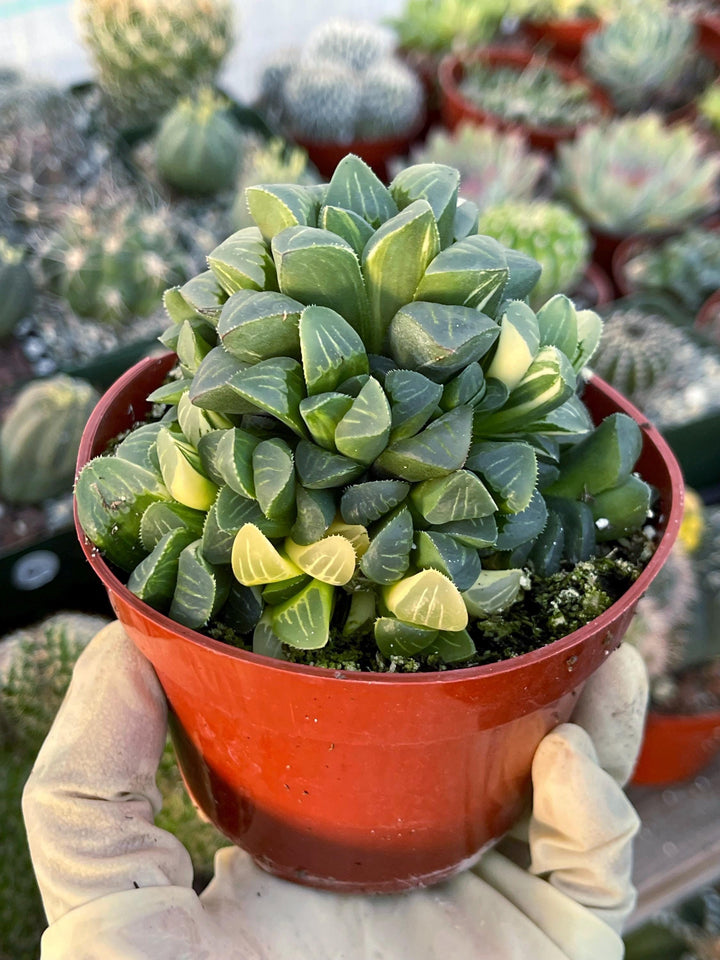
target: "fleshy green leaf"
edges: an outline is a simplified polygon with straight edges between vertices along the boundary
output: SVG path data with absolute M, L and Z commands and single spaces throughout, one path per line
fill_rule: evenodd
M 269 249 L 257 228 L 249 227 L 234 233 L 213 250 L 208 257 L 208 265 L 226 293 L 232 294 L 241 289 L 262 290 L 278 290 L 276 270 Z
M 335 518 L 336 508 L 335 499 L 332 492 L 324 490 L 309 490 L 300 485 L 296 485 L 296 519 L 290 534 L 295 542 L 302 545 L 312 543 L 325 536 L 329 527 Z
M 449 305 L 459 304 L 482 311 L 492 318 L 501 301 L 508 278 L 508 270 L 505 248 L 492 238 L 475 235 L 459 241 L 437 255 L 428 266 L 414 294 L 414 299 Z
M 179 558 L 182 551 L 198 538 L 191 531 L 178 527 L 167 531 L 157 543 L 149 555 L 142 560 L 130 575 L 127 585 L 130 591 L 156 609 L 162 610 L 172 599 L 177 579 Z
M 407 304 L 397 311 L 390 324 L 388 334 L 391 355 L 400 367 L 412 369 L 438 382 L 445 382 L 456 373 L 486 354 L 498 337 L 499 329 L 496 323 L 488 317 L 474 309 L 467 307 L 418 301 Z
M 328 186 L 325 198 L 326 204 L 338 207 L 356 214 L 374 228 L 378 228 L 382 224 L 398 213 L 398 208 L 390 192 L 366 163 L 356 155 L 348 154 L 338 163 Z
M 298 327 L 302 304 L 279 292 L 260 292 L 247 295 L 242 291 L 230 297 L 224 306 L 218 325 L 218 334 L 226 351 L 240 360 L 252 364 L 271 357 L 286 356 L 299 360 L 300 350 Z
M 537 314 L 541 346 L 553 345 L 559 349 L 571 360 L 575 357 L 578 343 L 578 333 L 576 311 L 573 303 L 564 294 L 557 294 L 544 304 Z
M 360 569 L 373 582 L 381 584 L 389 584 L 401 578 L 408 568 L 410 555 L 413 545 L 413 525 L 409 511 L 402 506 L 398 511 L 382 520 L 373 532 L 369 547 L 360 560 Z
M 382 481 L 370 481 L 349 486 L 343 493 L 340 504 L 340 509 L 343 519 L 350 524 L 370 525 L 392 510 L 404 501 L 410 489 L 410 485 L 398 480 L 386 480 Z
M 275 633 L 272 626 L 272 610 L 266 609 L 260 618 L 254 629 L 253 636 L 253 652 L 262 655 L 281 660 L 287 659 L 282 647 L 282 642 Z
M 544 528 L 535 541 L 529 555 L 529 560 L 536 574 L 541 577 L 547 577 L 558 572 L 563 557 L 565 544 L 565 536 L 562 522 L 558 514 L 550 512 Z
M 400 210 L 404 209 L 411 203 L 421 199 L 427 201 L 430 205 L 437 224 L 441 247 L 445 248 L 453 241 L 455 217 L 460 183 L 460 174 L 456 169 L 440 164 L 428 163 L 413 165 L 402 170 L 394 179 L 389 189 Z
M 572 394 L 566 402 L 547 413 L 541 418 L 524 427 L 524 431 L 536 435 L 542 435 L 546 441 L 554 436 L 564 440 L 579 439 L 593 430 L 593 422 L 588 410 L 577 395 Z
M 451 537 L 461 544 L 477 549 L 483 549 L 495 545 L 498 533 L 494 515 L 486 517 L 452 522 L 436 526 L 434 532 L 445 534 Z
M 503 292 L 503 297 L 509 300 L 523 300 L 528 297 L 542 274 L 542 267 L 535 259 L 520 251 L 505 247 L 505 256 L 509 272 L 508 280 Z
M 368 348 L 372 341 L 367 338 L 369 318 L 368 297 L 357 257 L 351 246 L 339 236 L 324 230 L 308 227 L 290 227 L 273 238 L 272 249 L 277 267 L 280 289 L 287 295 L 306 304 L 325 306 L 338 312 L 360 335 Z
M 383 599 L 388 609 L 399 619 L 407 623 L 439 630 L 458 631 L 466 628 L 468 620 L 468 612 L 460 592 L 450 579 L 437 570 L 429 569 L 419 572 L 387 587 L 383 590 Z
M 293 563 L 281 555 L 266 536 L 253 523 L 246 523 L 239 530 L 234 540 L 231 560 L 233 572 L 237 580 L 245 586 L 264 585 L 300 575 L 302 571 Z
M 200 365 L 192 380 L 189 392 L 190 399 L 198 407 L 230 415 L 257 412 L 257 408 L 239 395 L 233 385 L 251 365 L 240 361 L 228 354 L 222 346 L 217 346 L 210 351 Z
M 172 404 L 177 404 L 181 396 L 188 391 L 193 382 L 193 378 L 181 378 L 164 384 L 160 387 L 150 393 L 147 398 L 149 402 L 153 403 Z
M 324 206 L 320 212 L 318 220 L 318 227 L 336 234 L 344 239 L 353 249 L 357 257 L 361 257 L 363 249 L 374 232 L 368 222 L 355 212 L 335 206 Z
M 350 606 L 343 630 L 343 635 L 347 636 L 357 632 L 363 631 L 375 620 L 376 612 L 376 599 L 373 591 L 360 589 L 353 592 L 350 601 Z
M 196 372 L 205 356 L 210 352 L 214 344 L 207 342 L 193 327 L 190 321 L 184 321 L 179 330 L 177 342 L 175 348 L 183 375 L 190 378 Z
M 323 306 L 309 306 L 302 312 L 299 325 L 299 333 L 304 377 L 309 395 L 336 391 L 338 385 L 352 377 L 369 372 L 369 362 L 363 343 L 355 329 L 335 311 Z
M 568 500 L 564 498 L 547 497 L 546 502 L 551 515 L 556 514 L 561 520 L 564 532 L 564 555 L 567 560 L 574 565 L 592 556 L 596 546 L 595 523 L 590 506 L 586 502 Z
M 272 616 L 272 626 L 275 633 L 284 643 L 299 649 L 316 649 L 324 647 L 328 643 L 330 620 L 332 615 L 334 596 L 334 586 L 313 579 L 307 586 L 291 599 L 273 609 Z
M 622 484 L 598 494 L 590 503 L 596 527 L 596 538 L 598 542 L 617 539 L 641 528 L 646 521 L 652 496 L 650 487 L 639 477 L 631 475 Z
M 201 438 L 207 434 L 220 429 L 229 429 L 233 424 L 222 415 L 214 412 L 203 410 L 192 403 L 186 392 L 180 397 L 177 407 L 178 422 L 183 434 L 196 449 Z
M 540 343 L 540 335 L 537 317 L 528 305 L 520 301 L 511 301 L 506 304 L 500 324 L 500 333 L 492 361 L 486 372 L 488 377 L 501 381 L 512 391 L 520 382 L 537 354 Z
M 248 187 L 244 193 L 250 214 L 255 221 L 264 240 L 269 244 L 277 234 L 288 228 L 298 226 L 316 226 L 320 199 L 305 186 L 293 184 L 276 184 L 274 185 L 260 185 Z
M 381 617 L 376 620 L 374 626 L 374 636 L 379 650 L 385 657 L 413 657 L 427 648 L 438 636 L 438 630 L 415 625 L 390 617 Z
M 491 488 L 501 510 L 510 513 L 516 513 L 525 509 L 530 502 L 537 482 L 537 458 L 534 450 L 528 443 L 504 441 L 506 442 L 481 442 L 472 444 L 466 467 L 480 474 Z
M 600 342 L 603 326 L 600 316 L 592 310 L 583 310 L 577 312 L 576 316 L 578 332 L 578 343 L 576 353 L 571 359 L 576 373 L 580 372 L 584 366 L 590 362 Z
M 234 540 L 240 528 L 247 524 L 254 524 L 267 538 L 279 538 L 287 536 L 290 530 L 288 521 L 284 518 L 277 520 L 271 520 L 265 517 L 256 501 L 240 496 L 227 487 L 222 487 L 215 502 L 208 512 L 203 531 L 203 553 L 210 562 L 217 564 L 230 563 Z
M 244 497 L 254 499 L 256 495 L 254 483 L 252 459 L 253 453 L 259 442 L 257 437 L 239 428 L 232 428 L 225 431 L 219 441 L 215 453 L 214 467 L 230 489 Z
M 308 545 L 300 545 L 289 539 L 285 540 L 284 548 L 290 560 L 303 571 L 317 580 L 336 586 L 342 586 L 349 582 L 355 572 L 356 558 L 355 552 L 349 540 L 341 535 L 330 535 Z
M 203 556 L 200 539 L 186 547 L 180 554 L 177 572 L 177 580 L 169 612 L 170 618 L 185 626 L 195 629 L 202 627 L 212 618 L 226 600 L 230 585 L 230 579 L 226 568 L 212 566 Z
M 287 425 L 290 429 L 301 437 L 307 437 L 307 430 L 299 411 L 299 404 L 306 394 L 302 370 L 299 362 L 289 357 L 278 357 L 262 361 L 244 370 L 241 377 L 234 378 L 232 386 L 239 396 L 259 409 L 268 413 Z
M 498 551 L 512 550 L 540 535 L 544 529 L 547 519 L 547 507 L 541 494 L 536 490 L 533 494 L 529 504 L 524 510 L 510 514 L 497 514 L 498 532 L 496 547 Z
M 315 443 L 328 450 L 335 451 L 335 430 L 339 422 L 353 405 L 353 397 L 343 393 L 329 392 L 310 396 L 301 401 L 299 408 L 301 414 Z
M 311 578 L 308 574 L 301 574 L 290 578 L 266 585 L 261 592 L 262 598 L 265 604 L 274 605 L 284 603 L 295 595 L 310 582 Z M 247 588 L 250 589 L 260 589 L 258 588 Z
M 426 655 L 435 654 L 441 657 L 444 663 L 450 664 L 459 663 L 468 659 L 477 653 L 476 646 L 467 630 L 451 632 L 447 631 L 440 632 L 437 638 L 425 651 Z
M 146 423 L 131 431 L 118 445 L 115 450 L 115 455 L 138 465 L 160 477 L 160 469 L 156 446 L 157 437 L 162 428 L 160 423 Z
M 400 479 L 415 482 L 442 476 L 461 468 L 466 460 L 470 444 L 472 425 L 472 409 L 468 407 L 459 407 L 441 416 L 422 431 L 413 437 L 392 442 L 375 462 L 378 468 Z
M 242 634 L 250 633 L 259 621 L 263 611 L 263 603 L 261 593 L 258 587 L 246 587 L 232 580 L 228 597 L 222 608 L 221 615 L 222 623 Z
M 197 452 L 187 442 L 164 427 L 158 434 L 156 443 L 159 462 L 164 483 L 171 496 L 180 503 L 193 509 L 204 511 L 209 509 L 217 495 L 218 487 L 203 474 Z
M 522 569 L 510 569 L 508 570 L 483 570 L 473 586 L 462 594 L 463 599 L 468 611 L 471 616 L 480 618 L 502 612 L 507 609 L 519 598 L 526 579 Z
M 609 416 L 588 436 L 565 451 L 560 460 L 560 479 L 547 491 L 552 495 L 577 499 L 583 494 L 596 495 L 619 485 L 629 476 L 640 454 L 642 447 L 642 435 L 638 424 L 626 414 L 614 413 Z
M 456 242 L 464 239 L 470 235 L 476 234 L 478 225 L 479 215 L 479 209 L 476 204 L 460 197 L 458 201 L 453 224 L 453 237 Z
M 299 441 L 295 451 L 297 473 L 303 486 L 310 489 L 327 489 L 333 487 L 343 486 L 360 476 L 366 470 L 363 465 L 338 454 L 334 454 L 306 441 Z
M 466 546 L 448 535 L 431 530 L 416 533 L 416 553 L 413 561 L 419 569 L 433 569 L 438 570 L 451 579 L 457 588 L 462 591 L 470 587 L 475 581 L 481 570 L 481 562 L 476 548 Z
M 140 526 L 140 538 L 143 548 L 147 551 L 152 551 L 166 534 L 174 530 L 180 529 L 188 531 L 192 534 L 192 541 L 201 537 L 205 520 L 205 514 L 200 511 L 196 511 L 175 502 L 157 501 L 149 505 L 142 515 Z
M 366 465 L 370 464 L 385 449 L 390 435 L 391 419 L 390 405 L 380 384 L 372 376 L 363 387 L 349 410 L 338 423 L 335 433 L 335 445 L 341 454 Z
M 280 519 L 294 515 L 295 493 L 294 453 L 283 439 L 276 438 L 263 441 L 256 446 L 252 453 L 252 466 L 255 496 L 265 516 L 271 519 Z
M 401 440 L 412 436 L 422 429 L 436 410 L 443 392 L 442 386 L 415 371 L 395 370 L 387 373 L 385 380 L 385 391 L 391 403 L 392 422 L 391 441 Z
M 471 363 L 444 385 L 440 405 L 441 409 L 446 411 L 462 405 L 473 405 L 479 402 L 484 395 L 486 388 L 484 373 L 479 363 Z
M 413 486 L 410 495 L 414 507 L 428 523 L 439 524 L 491 515 L 497 510 L 497 505 L 480 479 L 473 473 L 467 470 L 458 470 L 446 476 L 424 481 Z
M 369 352 L 382 353 L 388 327 L 398 309 L 411 301 L 428 265 L 439 252 L 440 242 L 437 226 L 430 204 L 423 200 L 417 200 L 382 225 L 367 244 L 363 252 L 362 269 L 367 288 L 373 322 L 363 338 Z

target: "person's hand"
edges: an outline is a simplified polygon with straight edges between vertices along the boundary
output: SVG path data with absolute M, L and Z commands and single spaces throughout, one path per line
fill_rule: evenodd
M 166 702 L 152 668 L 116 622 L 103 630 L 80 656 L 69 691 L 26 785 L 23 806 L 32 857 L 50 925 L 43 938 L 42 960 L 335 960 L 618 960 L 624 955 L 620 929 L 635 900 L 630 878 L 632 839 L 639 822 L 621 788 L 631 772 L 640 743 L 647 691 L 643 664 L 633 647 L 621 647 L 587 683 L 571 723 L 559 726 L 541 742 L 533 762 L 534 802 L 529 821 L 515 830 L 521 856 L 511 858 L 497 849 L 485 855 L 475 869 L 431 888 L 373 897 L 316 891 L 265 874 L 244 852 L 229 846 L 217 854 L 215 877 L 200 899 L 191 889 L 192 865 L 179 840 L 152 825 L 161 801 L 154 780 L 166 733 Z

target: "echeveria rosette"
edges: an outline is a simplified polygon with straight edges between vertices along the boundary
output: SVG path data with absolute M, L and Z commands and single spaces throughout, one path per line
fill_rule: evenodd
M 477 233 L 477 209 L 458 200 L 459 174 L 448 166 L 425 164 L 404 169 L 388 188 L 355 156 L 347 156 L 326 186 L 264 185 L 247 188 L 246 201 L 257 226 L 240 230 L 209 254 L 209 270 L 165 295 L 172 324 L 161 339 L 178 355 L 177 377 L 149 397 L 169 407 L 160 421 L 138 427 L 113 452 L 86 465 L 77 483 L 78 510 L 84 530 L 109 559 L 130 573 L 129 589 L 187 627 L 201 628 L 214 618 L 253 640 L 253 650 L 281 657 L 286 646 L 315 650 L 338 636 L 374 637 L 383 657 L 433 655 L 445 664 L 463 664 L 476 653 L 469 622 L 504 609 L 520 596 L 532 569 L 543 575 L 593 554 L 597 539 L 619 536 L 645 522 L 650 490 L 632 473 L 640 446 L 640 431 L 630 418 L 616 414 L 595 431 L 578 394 L 578 375 L 598 344 L 601 320 L 559 294 L 536 313 L 525 302 L 540 274 L 537 262 Z

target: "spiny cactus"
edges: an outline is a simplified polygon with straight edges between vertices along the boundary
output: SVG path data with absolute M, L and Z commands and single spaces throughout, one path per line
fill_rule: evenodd
M 561 144 L 558 155 L 557 195 L 569 202 L 595 229 L 617 235 L 659 231 L 680 226 L 698 218 L 718 204 L 719 195 L 720 155 L 705 154 L 703 142 L 688 124 L 679 124 L 667 128 L 658 114 L 648 113 L 638 117 L 626 117 L 601 125 L 585 127 L 573 143 Z
M 313 32 L 291 66 L 287 55 L 269 65 L 261 80 L 261 104 L 295 136 L 301 139 L 342 144 L 400 136 L 414 128 L 419 123 L 424 107 L 424 96 L 421 82 L 404 64 L 390 55 L 388 37 L 380 28 L 367 24 L 334 20 Z
M 530 305 L 537 308 L 554 294 L 571 292 L 582 276 L 589 263 L 590 255 L 589 233 L 583 222 L 563 205 L 545 201 L 537 201 L 526 204 L 510 201 L 487 209 L 479 218 L 478 233 L 492 236 L 506 246 L 525 253 L 539 262 L 543 272 L 530 296 Z
M 97 70 L 98 81 L 123 123 L 153 122 L 198 85 L 212 83 L 233 41 L 232 7 L 228 0 L 76 0 L 75 12 L 81 36 Z
M 720 233 L 711 229 L 695 228 L 661 243 L 641 250 L 625 264 L 625 274 L 630 287 L 635 290 L 662 292 L 668 293 L 677 298 L 692 314 L 696 313 L 708 297 L 720 288 Z
M 259 183 L 270 183 L 274 184 L 289 183 L 308 185 L 320 182 L 320 176 L 308 159 L 306 152 L 300 148 L 285 143 L 277 137 L 265 143 L 258 141 L 248 146 L 244 153 L 242 166 L 238 180 L 236 196 L 231 215 L 231 221 L 236 230 L 254 224 L 247 207 L 245 192 L 246 187 Z
M 637 400 L 661 378 L 672 362 L 673 350 L 685 341 L 684 333 L 668 321 L 638 308 L 615 309 L 605 321 L 601 340 L 592 362 L 592 370 L 627 396 Z
M 234 233 L 207 257 L 210 270 L 165 294 L 172 325 L 161 339 L 178 354 L 178 376 L 149 395 L 152 402 L 171 405 L 162 421 L 138 426 L 111 455 L 86 464 L 75 486 L 80 522 L 90 539 L 129 576 L 129 590 L 182 624 L 250 638 L 254 651 L 281 657 L 346 644 L 365 645 L 370 661 L 382 669 L 407 656 L 445 665 L 472 663 L 484 617 L 510 607 L 529 584 L 526 565 L 543 577 L 593 555 L 598 544 L 640 529 L 648 513 L 650 490 L 633 472 L 643 440 L 634 419 L 615 413 L 595 429 L 577 393 L 577 374 L 589 361 L 600 337 L 601 319 L 558 294 L 536 314 L 524 301 L 541 273 L 537 262 L 477 233 L 477 219 L 458 200 L 459 172 L 427 164 L 405 169 L 387 189 L 362 161 L 351 155 L 340 162 L 327 186 L 261 185 L 247 188 L 248 207 L 258 226 Z
M 510 121 L 538 127 L 573 127 L 598 118 L 600 110 L 591 97 L 589 88 L 580 81 L 566 81 L 553 69 L 545 64 L 533 65 L 524 68 L 473 63 L 466 66 L 459 87 L 461 94 L 476 107 Z
M 35 295 L 35 285 L 29 270 L 24 261 L 24 251 L 8 243 L 4 237 L 0 236 L 0 295 L 2 299 L 0 303 L 0 341 L 8 337 L 13 331 L 16 325 L 29 311 Z
M 117 206 L 87 208 L 80 206 L 68 209 L 64 227 L 50 238 L 44 249 L 44 269 L 51 288 L 65 299 L 74 312 L 81 316 L 112 324 L 120 324 L 133 317 L 149 315 L 161 305 L 162 290 L 181 276 L 188 262 L 177 248 L 174 228 L 169 212 L 161 207 L 150 213 L 122 201 Z
M 204 87 L 193 96 L 182 99 L 162 120 L 156 141 L 157 168 L 162 178 L 170 185 L 181 191 L 192 194 L 214 194 L 230 188 L 234 183 L 241 157 L 241 134 L 239 128 L 228 111 L 226 100 L 215 93 L 212 88 Z
M 86 381 L 59 375 L 50 379 L 34 381 L 22 389 L 5 415 L 0 431 L 0 498 L 11 504 L 39 503 L 46 499 L 71 492 L 80 440 L 87 420 L 99 397 L 95 390 Z
M 396 31 L 399 47 L 409 51 L 418 50 L 438 55 L 453 50 L 472 49 L 482 45 L 492 38 L 499 28 L 508 7 L 509 0 L 487 0 L 481 4 L 473 0 L 407 0 L 399 16 L 389 19 L 388 23 Z
M 438 128 L 432 130 L 423 144 L 412 149 L 410 158 L 414 164 L 434 163 L 447 165 L 458 169 L 461 177 L 463 197 L 476 205 L 481 212 L 489 207 L 509 201 L 530 201 L 536 194 L 548 170 L 549 162 L 546 156 L 530 149 L 526 139 L 517 133 L 499 131 L 489 126 L 478 126 L 464 123 L 451 133 Z
M 586 73 L 610 93 L 616 107 L 620 110 L 640 110 L 655 107 L 681 105 L 683 93 L 679 82 L 698 58 L 695 52 L 695 28 L 691 21 L 666 10 L 660 10 L 637 3 L 626 2 L 615 16 L 600 29 L 589 37 L 583 48 L 582 61 Z M 679 93 L 680 103 L 676 102 Z

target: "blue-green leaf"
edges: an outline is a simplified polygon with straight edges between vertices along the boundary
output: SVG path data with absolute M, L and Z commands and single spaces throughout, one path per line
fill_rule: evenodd
M 498 551 L 513 550 L 528 541 L 533 540 L 543 532 L 547 519 L 547 507 L 541 494 L 535 490 L 528 506 L 520 512 L 509 514 L 497 513 L 498 533 L 496 547 Z
M 370 481 L 350 486 L 343 493 L 340 504 L 340 510 L 344 521 L 349 524 L 359 524 L 365 527 L 376 521 L 396 507 L 405 499 L 410 489 L 410 485 L 402 481 L 396 480 L 385 480 L 383 481 Z
M 409 567 L 410 555 L 413 545 L 413 523 L 409 512 L 406 507 L 401 507 L 393 514 L 382 520 L 373 532 L 369 547 L 360 560 L 360 568 L 369 579 L 378 584 L 390 584 L 400 579 Z
M 219 412 L 229 415 L 257 412 L 257 407 L 240 396 L 233 385 L 251 365 L 233 358 L 222 346 L 217 346 L 206 355 L 192 379 L 189 394 L 190 400 L 200 408 Z
M 328 186 L 325 198 L 325 203 L 353 212 L 375 229 L 398 213 L 398 208 L 390 192 L 366 163 L 356 155 L 348 154 L 338 163 Z
M 306 441 L 300 441 L 295 449 L 296 467 L 297 473 L 302 485 L 310 489 L 326 489 L 345 485 L 360 476 L 366 469 L 363 465 L 341 455 L 332 453 Z
M 335 497 L 331 491 L 306 489 L 300 485 L 296 485 L 296 520 L 289 534 L 295 542 L 302 545 L 313 543 L 324 537 L 330 525 L 335 518 L 336 510 Z
M 191 532 L 193 541 L 201 537 L 206 516 L 203 512 L 194 510 L 176 502 L 158 501 L 150 504 L 144 512 L 140 524 L 140 537 L 143 548 L 148 551 L 152 551 L 166 534 L 177 529 L 181 529 Z
M 391 617 L 380 617 L 374 623 L 374 635 L 379 650 L 385 657 L 413 657 L 427 648 L 438 636 L 438 630 L 410 624 Z
M 449 535 L 431 530 L 418 532 L 415 539 L 416 547 L 414 562 L 419 569 L 435 569 L 449 577 L 460 591 L 467 589 L 476 581 L 481 569 L 481 562 L 476 548 L 468 547 Z
M 322 229 L 330 231 L 338 235 L 348 242 L 355 252 L 357 257 L 361 257 L 363 249 L 374 232 L 368 222 L 355 212 L 335 206 L 324 206 L 320 212 L 317 225 Z
M 180 554 L 188 545 L 197 539 L 192 531 L 178 527 L 165 533 L 154 547 L 149 555 L 142 560 L 130 575 L 127 585 L 131 592 L 156 609 L 162 610 L 172 599 L 176 584 Z
M 323 306 L 309 306 L 303 312 L 300 319 L 299 332 L 303 369 L 308 395 L 335 391 L 340 384 L 352 377 L 369 373 L 369 361 L 361 338 L 349 323 L 335 311 Z
M 276 271 L 269 249 L 257 228 L 249 227 L 234 233 L 213 250 L 208 257 L 208 265 L 226 293 L 232 294 L 241 289 L 262 290 L 274 290 L 278 289 Z
M 256 446 L 252 454 L 252 467 L 255 495 L 259 505 L 266 517 L 270 519 L 283 519 L 289 516 L 294 516 L 295 486 L 294 460 L 292 451 L 286 442 L 279 438 L 264 440 Z
M 427 480 L 413 486 L 410 496 L 414 507 L 428 523 L 437 524 L 488 516 L 495 512 L 497 505 L 480 479 L 473 473 L 468 470 L 458 470 L 446 476 Z
M 245 189 L 245 196 L 250 214 L 255 221 L 265 242 L 270 243 L 277 234 L 290 227 L 310 225 L 315 228 L 320 202 L 318 196 L 308 187 L 295 184 L 254 185 Z
M 495 515 L 485 517 L 451 522 L 436 526 L 433 531 L 449 536 L 461 544 L 476 549 L 482 549 L 494 546 L 496 542 L 498 534 Z
M 230 586 L 230 575 L 227 568 L 214 566 L 205 559 L 202 552 L 201 541 L 197 540 L 181 551 L 179 559 L 176 584 L 169 612 L 170 618 L 185 626 L 195 629 L 206 625 L 227 599 Z
M 468 407 L 458 407 L 441 416 L 422 431 L 411 438 L 393 441 L 380 456 L 376 462 L 378 468 L 400 479 L 415 482 L 443 476 L 462 467 L 466 459 L 470 445 L 472 425 L 472 409 Z
M 254 499 L 256 495 L 253 476 L 252 455 L 260 440 L 252 434 L 239 428 L 232 428 L 224 431 L 217 445 L 213 466 L 224 482 L 235 492 L 246 498 Z
M 463 599 L 471 616 L 480 618 L 502 612 L 507 609 L 518 599 L 526 583 L 526 575 L 522 569 L 510 569 L 508 570 L 483 570 L 473 586 L 463 593 Z
M 222 309 L 217 331 L 227 352 L 244 362 L 252 364 L 272 357 L 287 356 L 300 359 L 300 347 L 298 327 L 302 304 L 279 292 L 261 292 L 245 295 L 245 290 L 230 297 Z
M 424 427 L 437 408 L 443 392 L 442 386 L 422 375 L 413 371 L 401 370 L 388 371 L 385 380 L 385 391 L 390 400 L 392 417 L 391 440 L 396 441 L 411 437 Z
M 427 268 L 414 294 L 414 299 L 449 305 L 459 304 L 482 311 L 487 315 L 493 317 L 501 301 L 508 277 L 508 270 L 505 248 L 492 238 L 475 235 L 461 240 L 439 253 Z
M 460 174 L 456 169 L 439 163 L 414 164 L 402 170 L 392 181 L 389 189 L 400 210 L 405 209 L 410 203 L 422 199 L 429 203 L 436 221 L 442 249 L 453 242 L 455 217 L 460 183 Z
M 353 404 L 353 398 L 345 393 L 327 392 L 308 397 L 301 401 L 299 409 L 313 440 L 320 446 L 331 451 L 335 451 L 335 430 L 337 425 Z
M 242 376 L 233 379 L 233 387 L 241 398 L 275 417 L 285 424 L 301 437 L 307 437 L 307 429 L 299 411 L 299 405 L 305 394 L 304 380 L 300 363 L 288 357 L 278 357 L 260 362 L 243 371 Z
M 502 442 L 485 441 L 472 444 L 466 465 L 467 468 L 479 473 L 492 489 L 501 511 L 509 513 L 516 513 L 525 509 L 530 502 L 537 483 L 537 459 L 534 449 L 527 443 L 506 441 Z
M 241 527 L 248 523 L 256 526 L 268 538 L 279 538 L 287 536 L 290 531 L 290 523 L 284 518 L 277 520 L 270 520 L 262 512 L 257 502 L 238 495 L 227 486 L 221 488 L 215 502 L 208 512 L 202 535 L 203 553 L 207 560 L 216 564 L 225 564 L 230 562 L 234 540 Z
M 369 466 L 385 448 L 390 435 L 391 419 L 390 406 L 383 390 L 378 381 L 371 377 L 363 387 L 351 407 L 337 425 L 334 438 L 337 449 L 341 454 Z
M 316 649 L 324 647 L 328 643 L 330 621 L 333 609 L 334 589 L 332 585 L 312 579 L 309 584 L 289 600 L 272 609 L 272 629 L 282 642 L 299 649 Z

